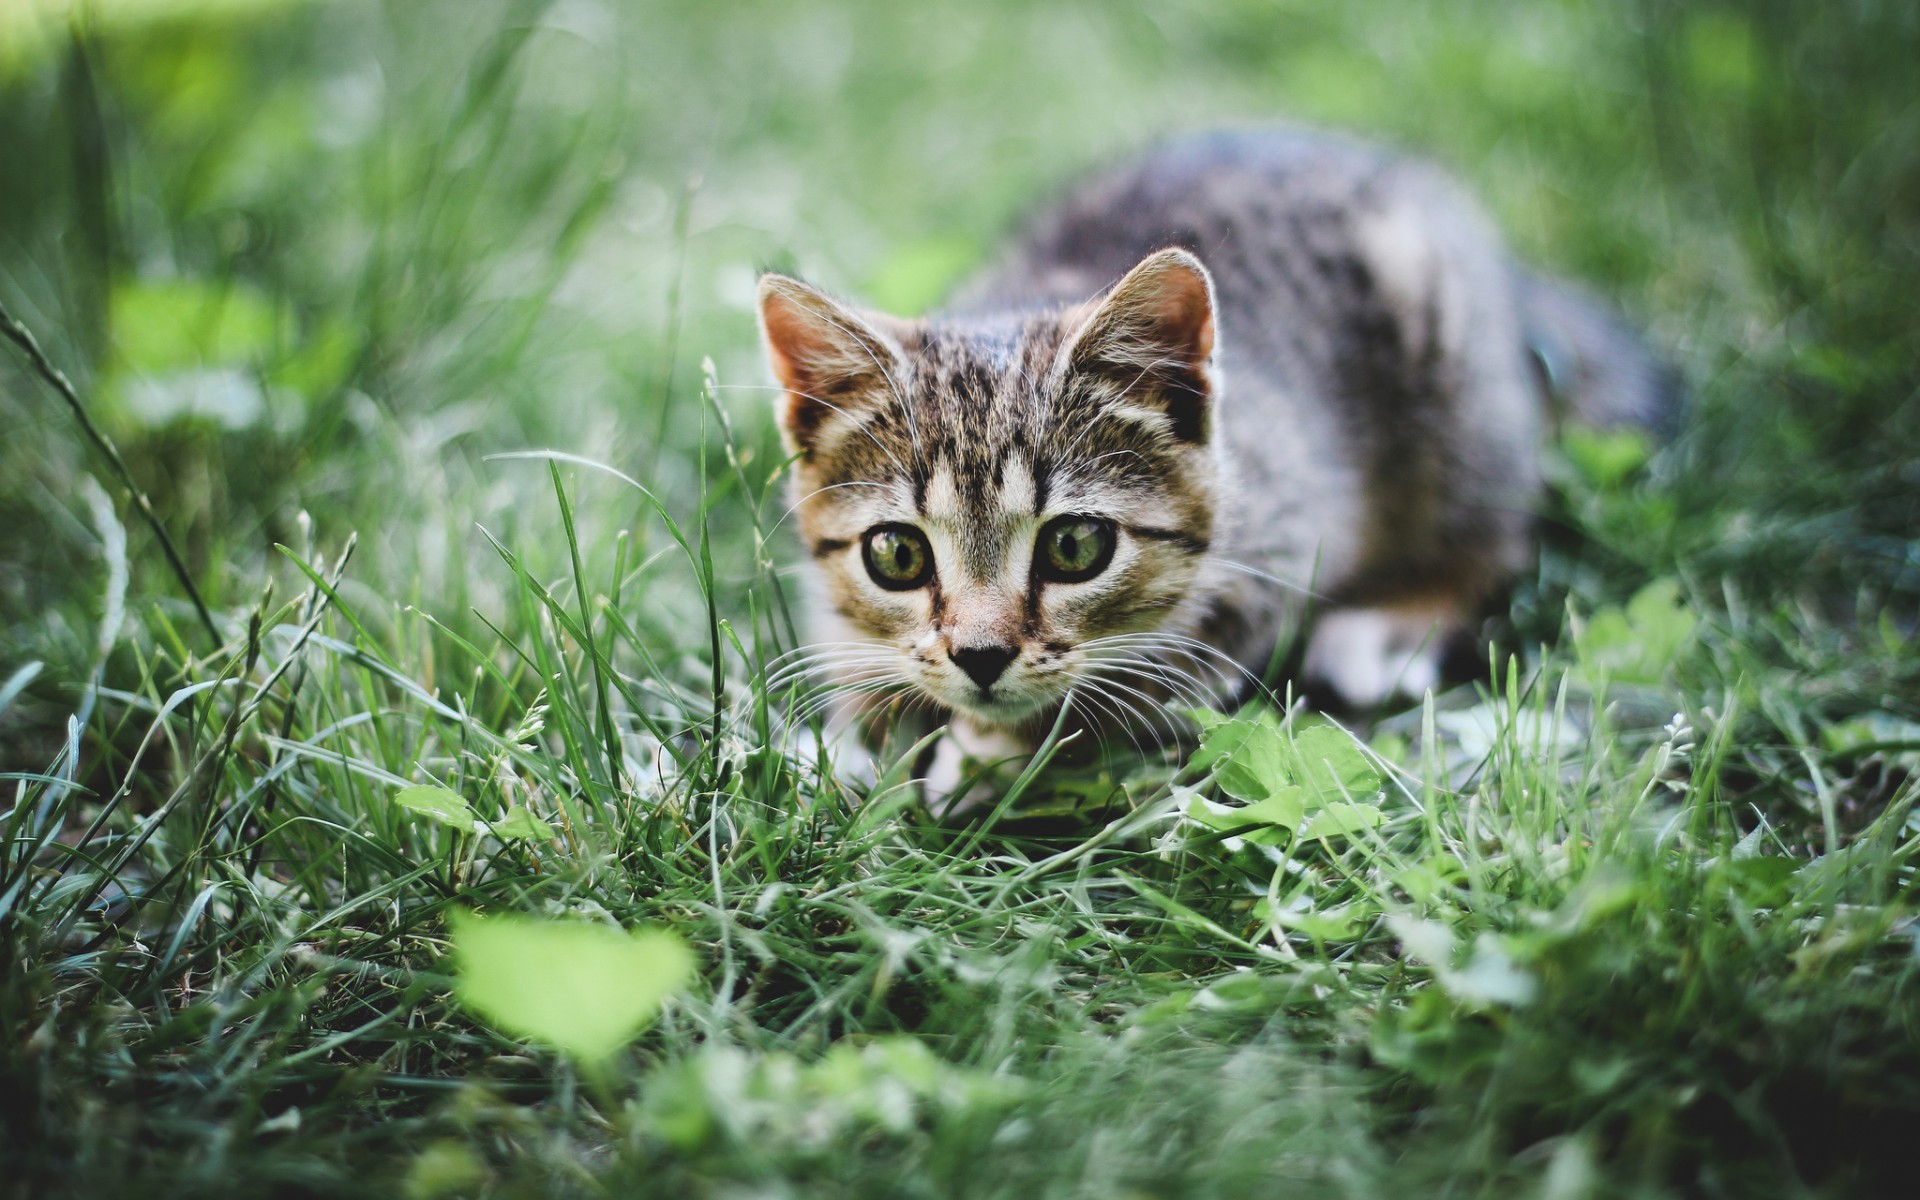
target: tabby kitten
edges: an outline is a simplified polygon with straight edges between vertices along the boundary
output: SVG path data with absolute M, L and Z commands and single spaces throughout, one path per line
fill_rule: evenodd
M 1070 189 L 940 315 L 914 321 L 853 309 L 788 276 L 763 276 L 758 309 L 792 467 L 796 511 L 820 587 L 822 643 L 807 661 L 843 687 L 853 711 L 917 705 L 949 718 L 961 746 L 977 755 L 1030 747 L 1066 705 L 1095 726 L 1139 723 L 1163 700 L 1223 702 L 1266 669 L 1280 639 L 1311 616 L 1304 670 L 1363 708 L 1434 686 L 1444 643 L 1529 560 L 1541 441 L 1562 398 L 1594 421 L 1650 420 L 1661 405 L 1659 374 L 1638 339 L 1593 305 L 1516 267 L 1475 205 L 1435 168 L 1326 134 L 1237 131 L 1175 141 Z

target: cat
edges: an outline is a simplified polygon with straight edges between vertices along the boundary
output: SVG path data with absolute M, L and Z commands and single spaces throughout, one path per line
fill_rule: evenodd
M 822 671 L 869 732 L 914 709 L 951 722 L 949 745 L 974 758 L 1029 752 L 1062 714 L 1100 731 L 1152 723 L 1163 702 L 1221 704 L 1247 692 L 1307 621 L 1303 672 L 1361 710 L 1435 687 L 1444 649 L 1532 557 L 1532 517 L 1543 488 L 1539 448 L 1564 409 L 1595 423 L 1657 423 L 1668 401 L 1665 374 L 1639 336 L 1595 302 L 1517 266 L 1466 191 L 1432 164 L 1331 134 L 1253 129 L 1177 138 L 1069 188 L 935 316 L 913 320 L 857 309 L 787 275 L 764 274 L 757 297 L 800 531 L 811 555 L 821 638 L 795 670 Z

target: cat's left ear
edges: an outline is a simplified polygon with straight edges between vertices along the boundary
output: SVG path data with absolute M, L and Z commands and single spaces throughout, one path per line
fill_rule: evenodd
M 1171 248 L 1156 252 L 1139 263 L 1102 298 L 1097 299 L 1062 353 L 1067 372 L 1098 375 L 1115 386 L 1131 401 L 1164 418 L 1168 430 L 1176 440 L 1200 445 L 1207 442 L 1214 386 L 1211 361 L 1214 349 L 1215 307 L 1211 278 L 1200 260 L 1186 250 Z
M 875 405 L 896 399 L 898 382 L 904 373 L 903 340 L 912 335 L 909 324 L 877 314 L 856 312 L 807 284 L 771 272 L 760 279 L 758 294 L 760 324 L 768 360 L 784 394 L 779 409 L 781 429 L 789 449 L 804 455 L 813 454 L 836 425 L 857 420 Z

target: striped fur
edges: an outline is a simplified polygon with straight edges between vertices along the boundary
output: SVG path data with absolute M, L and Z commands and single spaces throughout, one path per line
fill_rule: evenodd
M 1056 201 L 939 316 L 911 321 L 858 311 L 784 276 L 762 279 L 761 317 L 794 466 L 795 507 L 821 589 L 826 674 L 879 696 L 923 701 L 977 729 L 1030 733 L 1048 723 L 1072 688 L 1091 720 L 1126 720 L 1154 699 L 1204 699 L 1269 662 L 1277 639 L 1311 608 L 1382 609 L 1396 631 L 1427 619 L 1441 638 L 1528 560 L 1539 479 L 1536 450 L 1551 414 L 1521 306 L 1553 317 L 1554 350 L 1603 401 L 1584 409 L 1639 416 L 1655 409 L 1649 360 L 1637 341 L 1511 265 L 1479 210 L 1443 175 L 1422 164 L 1319 134 L 1233 133 L 1177 141 L 1085 182 Z M 1052 518 L 1079 514 L 1112 521 L 1118 539 L 1110 567 L 1086 582 L 1048 582 L 1035 567 L 1036 539 Z M 936 566 L 925 587 L 889 591 L 868 577 L 862 539 L 881 524 L 923 530 Z M 1014 653 L 1002 677 L 983 687 L 960 666 L 968 651 L 995 647 Z

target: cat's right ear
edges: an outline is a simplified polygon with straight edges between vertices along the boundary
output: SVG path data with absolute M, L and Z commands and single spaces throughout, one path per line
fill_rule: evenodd
M 783 393 L 779 401 L 779 423 L 789 451 L 804 456 L 813 452 L 835 419 L 857 416 L 859 410 L 897 395 L 897 383 L 904 371 L 904 353 L 899 338 L 905 328 L 886 330 L 881 325 L 901 325 L 889 319 L 859 314 L 799 280 L 772 273 L 761 276 L 758 291 L 759 322 L 769 363 Z
M 1183 249 L 1167 248 L 1146 257 L 1095 303 L 1061 356 L 1067 370 L 1103 377 L 1143 404 L 1138 409 L 1182 443 L 1206 444 L 1213 393 L 1215 306 L 1211 278 L 1199 259 Z

